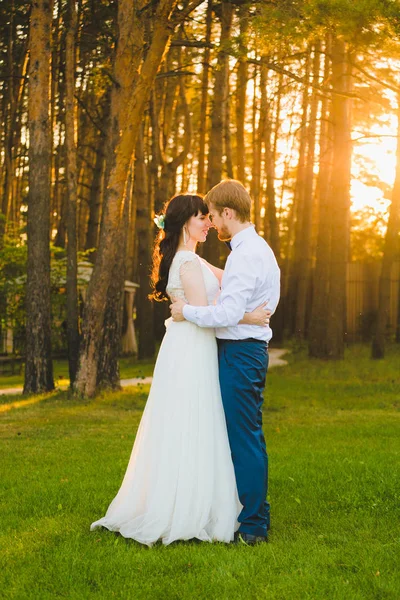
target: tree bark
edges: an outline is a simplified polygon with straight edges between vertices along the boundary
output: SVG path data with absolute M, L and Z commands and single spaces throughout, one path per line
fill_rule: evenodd
M 136 273 L 135 266 L 137 239 L 136 218 L 137 220 L 137 198 L 133 192 L 134 172 L 134 167 L 132 165 L 128 183 L 129 203 L 129 228 L 127 244 L 127 259 L 126 276 L 129 281 L 135 282 Z
M 225 63 L 224 68 L 225 84 L 224 82 L 225 95 L 223 103 L 223 139 L 224 145 L 225 167 L 226 177 L 234 179 L 232 152 L 231 133 L 230 124 L 231 116 L 230 96 L 229 91 L 230 87 L 229 76 L 229 58 Z
M 29 194 L 27 230 L 28 246 L 26 304 L 26 355 L 24 393 L 33 393 L 49 391 L 54 388 L 51 350 L 50 260 L 49 242 L 50 238 L 50 175 L 51 153 L 50 118 L 49 113 L 52 1 L 38 0 L 32 6 L 29 45 L 30 60 L 29 69 L 29 99 L 28 103 L 29 125 Z
M 69 0 L 67 8 L 65 81 L 66 85 L 65 120 L 66 165 L 68 200 L 67 228 L 67 332 L 70 385 L 72 387 L 75 380 L 78 366 L 79 346 L 79 323 L 77 273 L 77 176 L 76 104 L 74 98 L 75 90 L 75 40 L 77 28 L 77 18 L 75 6 L 75 0 Z
M 54 4 L 52 29 L 51 84 L 50 102 L 51 144 L 52 151 L 51 160 L 51 206 L 50 223 L 51 231 L 58 229 L 58 225 L 60 212 L 60 149 L 62 136 L 61 130 L 65 123 L 65 102 L 63 93 L 65 86 L 66 73 L 65 48 L 66 30 L 63 26 L 63 0 L 53 0 Z M 61 237 L 61 244 L 54 244 L 65 248 L 66 224 L 64 221 L 60 237 L 57 231 L 58 243 Z M 68 191 L 64 194 L 65 200 L 65 204 L 67 203 Z M 62 146 L 64 150 L 64 144 Z
M 346 273 L 348 258 L 349 234 L 351 156 L 352 152 L 351 139 L 351 98 L 346 95 L 351 91 L 351 69 L 347 57 L 345 42 L 341 39 L 335 38 L 332 44 L 332 89 L 333 93 L 331 118 L 333 126 L 333 151 L 334 177 L 332 177 L 330 202 L 332 210 L 331 227 L 332 232 L 331 237 L 332 250 L 331 255 L 328 311 L 329 317 L 327 331 L 327 357 L 331 359 L 339 359 L 344 357 L 344 343 L 346 300 Z
M 111 104 L 111 134 L 107 152 L 106 189 L 98 253 L 88 290 L 87 302 L 85 308 L 79 370 L 75 386 L 77 393 L 86 396 L 93 396 L 96 390 L 97 372 L 97 359 L 103 324 L 107 290 L 111 282 L 112 274 L 117 252 L 117 240 L 121 230 L 120 223 L 124 211 L 123 207 L 127 175 L 142 118 L 143 111 L 176 22 L 170 18 L 177 0 L 164 0 L 157 5 L 154 21 L 153 36 L 142 65 L 143 41 L 143 15 L 141 11 L 145 3 L 141 1 L 140 6 L 132 4 L 130 0 L 120 0 L 118 19 L 119 34 L 114 69 L 113 80 L 119 84 L 113 86 Z M 185 8 L 178 14 L 183 15 Z
M 65 121 L 63 107 L 65 103 L 65 80 L 61 79 L 58 86 L 58 114 L 59 142 L 54 159 L 54 168 L 55 174 L 53 194 L 53 200 L 57 221 L 57 233 L 54 240 L 54 245 L 58 247 L 65 248 L 66 232 L 67 210 L 68 198 L 64 178 L 62 177 L 60 168 L 65 162 L 65 144 L 61 143 L 62 133 L 65 139 Z M 60 47 L 60 55 L 62 50 Z
M 281 261 L 281 245 L 279 229 L 279 221 L 277 213 L 275 182 L 275 169 L 277 150 L 277 143 L 279 134 L 282 90 L 282 74 L 279 79 L 276 101 L 276 111 L 274 121 L 269 123 L 270 133 L 266 136 L 266 166 L 267 188 L 266 192 L 267 200 L 267 205 L 266 216 L 268 216 L 269 230 L 270 234 L 269 241 L 279 265 Z M 274 335 L 276 338 L 276 319 L 274 319 L 275 325 L 275 331 Z M 269 139 L 269 146 L 267 144 Z
M 259 112 L 258 101 L 258 89 L 259 69 L 258 65 L 254 65 L 254 71 L 253 76 L 254 86 L 252 108 L 252 166 L 251 189 L 251 193 L 253 201 L 254 222 L 257 233 L 260 230 L 261 216 L 260 195 L 261 177 L 261 154 L 260 145 L 259 126 L 256 125 L 257 121 L 257 113 Z
M 14 128 L 14 120 L 16 108 L 14 89 L 14 71 L 15 67 L 14 62 L 14 11 L 15 13 L 14 1 L 11 2 L 10 19 L 8 28 L 7 53 L 8 80 L 5 85 L 5 103 L 7 110 L 5 114 L 4 129 L 4 173 L 2 203 L 0 218 L 0 247 L 2 246 L 4 234 L 6 229 L 6 223 L 9 216 L 12 195 L 13 167 L 13 150 Z
M 246 180 L 245 173 L 246 158 L 245 139 L 245 122 L 248 72 L 247 57 L 247 47 L 246 43 L 247 39 L 248 23 L 248 7 L 242 4 L 239 8 L 238 15 L 240 23 L 240 55 L 238 60 L 237 75 L 236 98 L 236 155 L 237 179 L 244 184 Z
M 327 305 L 328 307 L 331 254 L 331 210 L 329 190 L 331 185 L 332 167 L 333 137 L 332 124 L 330 120 L 330 102 L 326 95 L 322 98 L 321 109 L 321 116 L 319 144 L 320 149 L 319 156 L 319 171 L 317 185 L 318 219 L 316 249 L 316 260 L 313 278 L 313 284 L 312 305 L 308 338 L 309 342 L 309 355 L 316 358 L 327 358 L 326 334 L 328 322 Z M 331 44 L 330 35 L 326 38 L 324 64 L 324 83 L 329 81 L 331 76 L 330 50 Z
M 148 137 L 149 143 L 151 147 L 149 153 L 151 157 L 148 164 L 150 203 L 157 215 L 161 210 L 166 198 L 159 194 L 159 170 L 163 165 L 163 160 L 160 142 L 160 123 L 159 123 L 161 107 L 163 99 L 163 93 L 161 87 L 156 82 L 151 95 L 149 112 L 151 127 Z
M 304 173 L 304 186 L 302 208 L 300 216 L 301 226 L 298 231 L 299 239 L 298 243 L 297 274 L 296 320 L 296 336 L 299 341 L 304 339 L 306 335 L 306 321 L 310 284 L 312 253 L 312 231 L 314 204 L 314 177 L 316 129 L 319 98 L 319 94 L 314 86 L 311 97 L 310 108 L 310 115 L 307 130 L 307 150 Z M 313 66 L 313 75 L 312 80 L 314 85 L 318 87 L 319 81 L 320 57 L 320 46 L 316 45 L 314 49 Z
M 377 359 L 382 359 L 385 355 L 385 347 L 388 334 L 388 329 L 390 310 L 391 278 L 391 273 L 392 267 L 398 255 L 399 245 L 400 217 L 400 91 L 398 94 L 398 108 L 397 112 L 398 120 L 397 143 L 397 154 L 396 175 L 392 195 L 389 217 L 385 239 L 381 271 L 379 283 L 379 299 L 376 329 L 372 344 L 372 358 Z
M 85 250 L 96 249 L 97 250 L 101 218 L 101 211 L 103 191 L 104 167 L 105 160 L 104 151 L 105 136 L 99 135 L 95 161 L 89 195 L 89 214 L 88 225 L 86 235 Z M 91 256 L 92 261 L 95 259 L 95 251 Z
M 161 172 L 158 183 L 156 187 L 155 202 L 155 209 L 157 213 L 169 198 L 174 195 L 176 187 L 176 176 L 178 167 L 182 165 L 190 150 L 192 142 L 192 125 L 189 105 L 186 96 L 186 91 L 184 79 L 181 75 L 177 87 L 177 100 L 175 108 L 175 117 L 173 120 L 170 114 L 164 113 L 164 121 L 169 120 L 169 128 L 172 120 L 175 143 L 171 153 L 173 157 L 170 161 L 166 156 L 166 146 L 162 150 L 162 165 Z M 181 113 L 184 119 L 183 130 L 183 148 L 179 151 L 181 141 L 179 133 L 181 124 Z M 178 68 L 181 68 L 181 48 L 177 54 L 177 62 Z M 175 98 L 175 88 L 166 95 L 166 103 L 171 93 Z M 167 145 L 168 139 L 166 135 L 164 141 Z M 158 127 L 154 127 L 154 132 L 157 133 Z
M 210 49 L 207 44 L 204 51 L 203 67 L 201 87 L 200 125 L 199 140 L 198 170 L 197 173 L 197 188 L 198 192 L 204 194 L 206 191 L 205 164 L 205 148 L 207 127 L 208 117 L 207 119 L 208 96 L 209 75 L 210 67 Z M 208 0 L 206 18 L 206 31 L 205 42 L 210 45 L 211 37 L 212 15 L 212 0 Z
M 257 154 L 255 158 L 256 164 L 256 176 L 258 180 L 255 186 L 256 193 L 255 196 L 255 202 L 259 207 L 258 216 L 256 223 L 258 222 L 259 232 L 262 228 L 261 209 L 264 203 L 265 214 L 267 214 L 267 199 L 263 204 L 264 191 L 263 180 L 266 175 L 266 171 L 263 167 L 266 163 L 266 155 L 263 156 L 263 147 L 266 153 L 270 145 L 271 126 L 270 125 L 270 108 L 267 94 L 268 68 L 265 64 L 261 64 L 260 75 L 260 90 L 261 94 L 260 103 L 259 118 L 257 136 L 257 145 L 256 150 Z M 268 240 L 269 234 L 269 221 L 266 217 L 263 224 L 264 226 L 264 238 Z
M 97 367 L 97 388 L 103 388 L 120 389 L 120 380 L 119 357 L 121 349 L 122 326 L 126 263 L 125 259 L 129 226 L 129 217 L 130 197 L 132 185 L 132 166 L 129 171 L 128 179 L 125 192 L 126 196 L 124 203 L 124 217 L 121 225 L 121 229 L 117 244 L 117 258 L 113 270 L 112 279 L 107 291 L 107 296 L 102 336 Z
M 230 2 L 223 0 L 221 4 L 221 29 L 220 46 L 218 52 L 217 66 L 215 72 L 211 119 L 211 129 L 209 137 L 209 146 L 207 176 L 207 191 L 221 181 L 223 158 L 224 115 L 223 111 L 224 101 L 227 96 L 228 92 L 226 88 L 227 81 L 226 74 L 226 66 L 229 60 L 229 55 L 226 49 L 226 44 L 229 42 L 232 23 L 233 7 Z M 221 265 L 220 252 L 221 248 L 214 229 L 211 229 L 207 241 L 203 248 L 203 255 L 208 261 L 217 266 Z
M 154 236 L 154 228 L 151 217 L 151 212 L 147 173 L 144 158 L 143 136 L 141 132 L 137 142 L 135 156 L 134 194 L 136 199 L 137 211 L 136 221 L 137 233 L 137 271 L 139 287 L 136 293 L 138 347 L 138 359 L 154 358 L 155 349 L 154 328 L 154 312 L 153 303 L 149 301 L 148 297 L 151 292 L 150 281 L 152 244 Z
M 15 7 L 13 0 L 11 4 L 7 55 L 8 79 L 4 84 L 3 98 L 5 107 L 4 116 L 4 170 L 1 184 L 2 192 L 2 199 L 0 203 L 0 249 L 2 245 L 8 219 L 14 222 L 14 226 L 18 227 L 16 220 L 16 196 L 13 191 L 16 163 L 15 156 L 20 149 L 21 131 L 21 119 L 23 92 L 28 61 L 28 39 L 24 41 L 22 53 L 19 63 L 15 64 L 17 57 L 15 50 L 15 44 L 16 28 L 14 18 Z
M 264 145 L 264 158 L 266 185 L 264 222 L 263 229 L 265 238 L 269 243 L 273 250 L 279 263 L 280 260 L 280 244 L 278 223 L 276 214 L 275 191 L 275 166 L 276 140 L 273 142 L 272 110 L 266 94 L 266 90 L 268 74 L 267 68 L 263 65 L 262 68 L 262 87 L 264 90 L 264 98 L 262 98 L 262 112 L 264 113 L 262 134 L 262 141 Z M 279 114 L 278 113 L 275 127 L 278 127 Z M 279 101 L 278 103 L 278 111 L 279 113 Z
M 286 316 L 289 327 L 290 334 L 295 334 L 297 329 L 296 316 L 296 306 L 298 290 L 299 274 L 299 264 L 301 257 L 301 241 L 302 233 L 301 229 L 304 211 L 304 196 L 306 165 L 307 143 L 308 140 L 307 131 L 309 111 L 309 82 L 310 60 L 310 50 L 308 49 L 306 58 L 304 84 L 302 103 L 302 120 L 299 135 L 300 139 L 299 144 L 299 155 L 297 167 L 296 181 L 293 200 L 293 212 L 294 228 L 293 253 L 289 262 L 288 285 L 288 295 L 286 305 L 287 312 Z

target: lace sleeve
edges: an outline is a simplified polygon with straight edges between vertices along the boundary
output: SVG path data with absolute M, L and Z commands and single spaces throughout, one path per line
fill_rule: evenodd
M 196 306 L 207 306 L 208 304 L 206 289 L 201 264 L 197 256 L 194 260 L 187 261 L 180 265 L 180 276 L 185 296 L 189 304 Z

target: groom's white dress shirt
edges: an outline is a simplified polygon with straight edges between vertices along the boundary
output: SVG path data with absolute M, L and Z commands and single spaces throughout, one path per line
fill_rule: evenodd
M 265 327 L 250 325 L 237 325 L 246 312 L 250 312 L 267 301 L 267 308 L 273 313 L 278 305 L 280 293 L 280 270 L 272 250 L 262 237 L 257 234 L 252 225 L 236 234 L 231 241 L 231 252 L 226 263 L 221 285 L 221 292 L 215 305 L 198 307 L 187 304 L 182 308 L 185 319 L 194 323 L 201 327 L 216 328 L 216 338 L 239 340 L 253 338 L 269 342 L 273 334 L 269 326 Z

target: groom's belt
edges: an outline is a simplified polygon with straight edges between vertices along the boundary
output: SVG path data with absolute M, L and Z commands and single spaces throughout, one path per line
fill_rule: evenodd
M 238 339 L 233 339 L 217 338 L 217 342 L 220 343 L 249 343 L 247 342 L 262 344 L 267 346 L 268 348 L 268 343 L 267 341 L 254 338 L 248 338 L 242 339 L 236 340 Z

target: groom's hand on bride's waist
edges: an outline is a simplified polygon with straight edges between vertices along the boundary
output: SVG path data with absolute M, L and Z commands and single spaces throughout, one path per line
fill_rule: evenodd
M 169 308 L 170 308 L 171 314 L 173 321 L 183 321 L 186 319 L 185 318 L 183 314 L 183 308 L 186 304 L 183 300 L 178 298 L 172 297 L 173 302 L 172 303 Z

